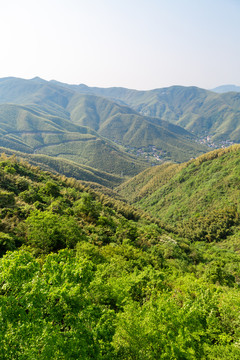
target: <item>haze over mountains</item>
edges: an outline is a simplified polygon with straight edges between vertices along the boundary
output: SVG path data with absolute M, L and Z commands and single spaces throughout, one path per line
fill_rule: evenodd
M 233 92 L 240 92 L 240 86 L 235 86 L 237 85 L 228 84 L 230 85 L 222 85 L 217 87 L 211 90 L 218 93 Z
M 216 147 L 233 142 L 240 142 L 240 93 L 229 93 L 219 94 L 195 87 L 176 86 L 148 91 L 140 91 L 121 88 L 103 88 L 89 87 L 85 85 L 71 85 L 53 81 L 48 81 L 38 78 L 27 80 L 9 77 L 0 79 L 0 146 L 6 148 L 34 155 L 42 154 L 59 159 L 65 159 L 79 165 L 83 165 L 122 177 L 135 175 L 151 165 L 167 160 L 182 162 L 211 150 L 206 144 Z

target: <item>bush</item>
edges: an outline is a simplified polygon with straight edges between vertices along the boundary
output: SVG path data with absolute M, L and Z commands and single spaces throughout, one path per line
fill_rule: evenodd
M 60 194 L 60 190 L 57 184 L 53 183 L 55 182 L 48 181 L 40 190 L 40 194 L 44 194 L 48 196 L 51 196 L 55 198 L 59 196 Z
M 14 239 L 13 239 L 11 235 L 1 232 L 0 233 L 0 256 L 2 256 L 8 251 L 14 250 L 16 248 Z
M 14 205 L 15 203 L 14 193 L 2 190 L 0 190 L 0 206 L 1 208 L 6 207 L 10 207 Z
M 30 244 L 31 245 L 39 250 L 40 252 L 47 253 L 61 249 L 66 247 L 73 248 L 79 240 L 83 239 L 82 232 L 74 218 L 70 217 L 61 216 L 58 214 L 47 211 L 42 212 L 38 210 L 36 210 L 27 218 L 26 223 L 28 227 L 27 232 L 27 239 Z

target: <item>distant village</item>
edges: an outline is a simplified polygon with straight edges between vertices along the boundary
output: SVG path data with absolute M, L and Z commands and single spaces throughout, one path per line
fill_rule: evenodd
M 137 149 L 136 155 L 144 158 L 149 161 L 153 161 L 155 163 L 162 161 L 163 161 L 167 154 L 167 153 L 162 150 L 156 148 L 156 146 L 149 146 L 146 148 L 141 148 Z
M 166 161 L 167 156 L 167 152 L 164 151 L 160 149 L 155 146 L 150 145 L 147 147 L 143 147 L 139 148 L 129 147 L 127 148 L 127 152 L 131 153 L 151 163 L 152 166 L 159 164 L 161 162 Z
M 147 147 L 143 147 L 139 148 L 128 146 L 128 148 L 125 144 L 125 147 L 127 152 L 132 154 L 151 163 L 152 167 L 153 166 L 160 164 L 160 163 L 170 159 L 166 151 L 164 151 L 156 147 L 157 146 L 150 145 Z M 211 136 L 207 135 L 208 136 L 201 137 L 196 139 L 195 141 L 200 144 L 205 145 L 212 149 L 223 148 L 228 147 L 234 144 L 234 142 L 230 140 L 214 141 Z M 114 141 L 120 145 L 124 145 L 119 142 L 120 141 Z
M 225 140 L 219 141 L 219 140 L 214 142 L 214 141 L 211 136 L 204 136 L 206 137 L 201 137 L 195 140 L 198 143 L 203 145 L 207 145 L 208 147 L 216 149 L 219 148 L 223 148 L 228 147 L 234 144 L 234 142 L 230 140 Z

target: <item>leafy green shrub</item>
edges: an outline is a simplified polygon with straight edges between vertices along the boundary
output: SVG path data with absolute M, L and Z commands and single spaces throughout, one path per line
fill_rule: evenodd
M 29 184 L 29 182 L 23 177 L 17 177 L 15 182 L 18 190 L 22 192 L 23 191 L 24 191 L 28 190 Z
M 109 360 L 114 358 L 111 342 L 114 331 L 114 314 L 111 310 L 102 308 L 92 303 L 92 300 L 88 293 L 88 287 L 94 275 L 94 267 L 91 261 L 83 259 L 76 259 L 73 252 L 65 249 L 56 254 L 51 254 L 47 256 L 41 268 L 38 260 L 33 257 L 29 252 L 23 250 L 6 255 L 0 262 L 0 304 L 1 310 L 0 325 L 0 348 L 1 358 L 6 360 L 22 358 L 27 359 L 51 359 L 55 360 L 62 359 L 74 359 L 95 360 L 102 359 Z
M 225 265 L 223 261 L 214 261 L 208 265 L 205 271 L 205 276 L 207 280 L 213 283 L 222 285 L 233 286 L 235 283 L 235 277 L 227 271 L 225 269 Z
M 9 207 L 13 206 L 15 204 L 15 200 L 14 193 L 2 190 L 0 190 L 0 208 Z
M 8 166 L 7 164 L 4 168 L 4 172 L 11 174 L 15 174 L 16 173 L 16 169 L 10 164 Z
M 101 209 L 101 203 L 98 202 L 93 199 L 92 195 L 86 192 L 84 192 L 83 194 L 82 192 L 81 198 L 74 203 L 74 208 L 73 208 L 76 215 L 80 216 L 83 214 L 94 220 L 98 219 Z
M 80 241 L 83 237 L 82 232 L 77 223 L 72 217 L 61 216 L 58 214 L 53 213 L 49 211 L 42 211 L 36 210 L 26 219 L 27 229 L 27 240 L 29 244 L 41 252 L 48 253 L 52 251 L 56 251 L 62 249 L 66 247 L 73 248 L 79 240 Z
M 4 255 L 7 251 L 14 250 L 16 248 L 15 243 L 15 241 L 11 235 L 6 233 L 0 232 L 0 257 Z
M 43 200 L 41 196 L 38 192 L 38 189 L 33 187 L 30 187 L 29 190 L 26 190 L 20 193 L 19 196 L 23 201 L 27 203 L 32 204 L 38 201 L 38 202 L 42 202 Z
M 55 183 L 51 181 L 48 181 L 47 183 L 40 188 L 39 192 L 40 194 L 44 194 L 48 196 L 51 196 L 55 198 L 59 196 L 60 194 L 60 190 L 59 186 Z

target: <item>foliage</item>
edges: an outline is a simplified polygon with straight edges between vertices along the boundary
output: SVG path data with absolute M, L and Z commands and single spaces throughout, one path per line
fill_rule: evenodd
M 87 291 L 90 282 L 93 275 L 93 265 L 88 261 L 77 261 L 71 252 L 64 250 L 58 254 L 48 255 L 42 267 L 28 252 L 22 251 L 14 253 L 4 258 L 1 263 L 1 324 L 6 324 L 1 329 L 1 353 L 4 359 L 23 357 L 27 359 L 37 358 L 42 359 L 68 359 L 72 358 L 85 359 L 102 359 L 101 353 L 104 347 L 101 342 L 111 336 L 112 329 L 110 323 L 112 316 L 111 311 L 101 309 L 97 304 L 93 305 Z
M 240 307 L 239 293 L 240 271 L 239 253 L 224 243 L 239 233 L 229 235 L 229 231 L 238 227 L 238 213 L 235 206 L 212 211 L 207 219 L 199 215 L 196 220 L 201 231 L 207 226 L 209 237 L 204 233 L 193 242 L 194 230 L 189 219 L 182 229 L 183 239 L 180 235 L 180 226 L 171 232 L 149 216 L 125 203 L 105 195 L 75 180 L 50 174 L 6 156 L 0 163 L 0 192 L 14 200 L 10 205 L 3 201 L 0 211 L 0 344 L 1 359 L 84 359 L 108 360 L 201 359 L 238 359 L 240 355 L 239 339 L 240 333 L 239 311 Z M 15 169 L 9 172 L 4 169 Z
M 239 182 L 240 174 L 239 160 L 240 148 L 239 144 L 228 148 L 216 150 L 181 165 L 171 164 L 165 164 L 153 169 L 146 170 L 123 184 L 118 188 L 121 195 L 129 198 L 131 202 L 143 209 L 149 211 L 153 215 L 158 217 L 165 222 L 175 225 L 181 235 L 193 240 L 216 241 L 222 240 L 234 232 L 236 227 L 239 227 L 239 205 L 238 201 L 240 194 Z
M 14 205 L 15 203 L 14 193 L 11 193 L 7 191 L 0 191 L 0 207 L 10 207 Z
M 36 209 L 26 220 L 27 228 L 27 233 L 28 243 L 33 247 L 37 248 L 37 249 L 47 253 L 61 249 L 67 247 L 73 248 L 77 242 L 81 240 L 81 232 L 76 221 L 71 217 L 62 216 L 58 214 L 55 214 L 49 211 L 42 212 Z
M 232 227 L 235 225 L 239 225 L 239 215 L 235 206 L 231 208 L 224 208 L 220 210 L 214 210 L 208 215 L 191 218 L 187 221 L 182 222 L 179 227 L 178 231 L 181 235 L 190 239 L 193 241 L 206 241 L 208 242 L 219 241 L 226 238 L 230 234 L 233 232 Z
M 0 298 L 1 310 L 1 352 L 5 359 L 16 358 L 22 356 L 28 359 L 35 358 L 44 359 L 50 357 L 54 359 L 64 358 L 95 359 L 177 359 L 181 358 L 192 359 L 214 358 L 214 354 L 221 354 L 225 359 L 231 352 L 236 356 L 240 354 L 237 342 L 240 332 L 238 315 L 240 303 L 237 289 L 222 288 L 197 279 L 192 275 L 178 276 L 177 281 L 175 276 L 156 269 L 150 264 L 151 256 L 128 245 L 100 248 L 81 243 L 76 256 L 71 250 L 62 250 L 56 254 L 51 254 L 39 261 L 28 252 L 24 250 L 7 254 L 0 263 L 1 271 L 1 293 Z
M 42 170 L 49 171 L 70 177 L 75 178 L 79 180 L 97 183 L 101 185 L 110 187 L 111 188 L 119 184 L 124 181 L 125 177 L 123 176 L 119 176 L 95 169 L 91 167 L 71 161 L 66 159 L 37 154 L 28 154 L 18 151 L 0 147 L 0 154 L 15 155 L 22 161 L 24 160 L 28 163 L 30 163 L 35 166 L 39 166 Z M 24 189 L 27 190 L 27 188 Z

